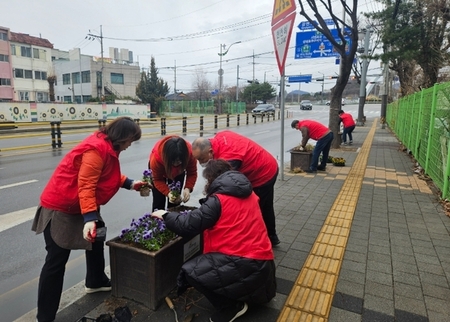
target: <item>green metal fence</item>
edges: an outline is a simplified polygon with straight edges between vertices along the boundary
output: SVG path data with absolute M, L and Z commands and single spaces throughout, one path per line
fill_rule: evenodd
M 450 180 L 450 81 L 449 83 L 437 84 L 433 87 L 421 91 L 403 98 L 393 103 L 388 105 L 387 111 L 386 120 L 392 130 L 402 142 L 406 148 L 410 150 L 413 155 L 425 172 L 442 192 L 442 198 L 446 199 L 450 198 L 449 186 Z
M 163 101 L 162 104 L 161 115 L 169 116 L 173 113 L 178 115 L 180 113 L 184 115 L 207 114 L 216 114 L 217 110 L 217 106 L 215 106 L 213 101 Z M 246 112 L 246 103 L 242 102 L 223 102 L 222 105 L 222 114 L 238 114 Z

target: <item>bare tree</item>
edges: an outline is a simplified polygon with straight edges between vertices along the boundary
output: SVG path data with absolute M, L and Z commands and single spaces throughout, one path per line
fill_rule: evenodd
M 206 77 L 206 72 L 204 72 L 202 68 L 196 68 L 192 86 L 194 91 L 190 94 L 197 100 L 206 100 L 210 99 L 211 96 L 210 91 L 212 87 L 210 82 Z
M 340 55 L 341 59 L 339 76 L 336 81 L 336 85 L 331 90 L 330 114 L 329 121 L 329 127 L 334 134 L 334 139 L 332 145 L 333 148 L 338 148 L 340 140 L 338 140 L 339 124 L 339 117 L 338 112 L 341 108 L 342 94 L 346 86 L 352 70 L 353 62 L 358 45 L 358 21 L 357 16 L 358 0 L 349 1 L 347 0 L 340 0 L 337 2 L 329 0 L 299 0 L 300 8 L 300 14 L 304 17 L 320 32 L 328 39 L 333 46 L 335 51 Z M 338 28 L 338 41 L 334 38 L 330 29 L 323 17 L 324 11 L 334 21 L 334 26 Z M 339 14 L 342 7 L 345 13 L 345 18 L 340 18 L 334 13 L 334 9 L 339 8 Z M 305 5 L 313 12 L 311 15 L 306 12 Z M 347 42 L 346 37 L 350 37 L 351 43 Z M 338 2 L 342 6 L 337 6 Z

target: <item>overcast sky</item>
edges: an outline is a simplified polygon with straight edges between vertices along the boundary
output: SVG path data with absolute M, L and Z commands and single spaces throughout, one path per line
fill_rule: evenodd
M 239 65 L 240 88 L 247 84 L 246 79 L 252 80 L 254 75 L 260 81 L 268 81 L 274 84 L 280 80 L 271 33 L 271 22 L 274 0 L 245 1 L 241 0 L 172 0 L 166 1 L 146 0 L 79 0 L 75 1 L 47 0 L 42 1 L 30 0 L 16 0 L 8 2 L 7 11 L 3 10 L 0 25 L 14 31 L 48 39 L 56 49 L 65 50 L 81 47 L 82 54 L 101 56 L 100 41 L 84 39 L 89 32 L 99 35 L 102 25 L 104 56 L 109 58 L 109 47 L 126 48 L 134 52 L 134 61 L 139 61 L 140 67 L 148 68 L 151 56 L 154 56 L 159 75 L 166 80 L 173 92 L 175 75 L 174 69 L 176 65 L 176 89 L 188 92 L 192 90 L 195 71 L 202 70 L 213 85 L 217 87 L 218 77 L 220 44 L 230 45 L 235 42 L 242 42 L 232 46 L 226 56 L 223 56 L 224 86 L 235 86 L 237 81 L 237 66 Z M 334 58 L 294 59 L 295 41 L 298 23 L 306 20 L 297 13 L 286 61 L 286 75 L 312 74 L 313 78 L 321 76 L 321 72 L 327 76 L 336 75 L 339 71 Z M 374 11 L 377 5 L 375 1 L 367 0 L 360 0 L 359 11 Z M 309 92 L 320 91 L 321 82 L 314 82 L 307 84 L 302 82 L 301 89 Z M 299 83 L 292 84 L 287 90 L 299 89 Z M 325 85 L 325 91 L 333 86 L 332 81 L 327 81 Z M 340 10 L 336 9 L 336 15 L 341 16 Z M 373 62 L 369 69 L 378 64 Z M 336 7 L 341 5 L 335 0 Z

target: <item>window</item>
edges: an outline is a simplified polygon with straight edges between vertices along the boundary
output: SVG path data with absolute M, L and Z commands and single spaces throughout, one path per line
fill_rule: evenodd
M 29 58 L 33 57 L 31 55 L 31 47 L 29 47 L 21 46 L 21 56 L 24 57 L 31 57 Z
M 37 48 L 33 48 L 33 57 L 38 59 L 40 58 L 39 53 L 39 49 Z
M 0 54 L 0 61 L 4 61 L 7 62 L 9 61 L 9 57 L 8 55 Z
M 31 79 L 33 78 L 32 71 L 33 70 L 25 70 L 25 74 L 24 74 L 26 79 Z
M 13 44 L 11 44 L 11 55 L 16 55 L 16 46 Z
M 47 80 L 47 74 L 46 72 L 36 71 L 35 72 L 35 79 L 43 80 Z
M 17 67 L 14 71 L 15 73 L 15 77 L 18 78 L 23 78 L 24 76 L 24 74 L 23 69 L 17 69 Z
M 74 100 L 76 103 L 81 103 L 81 96 L 79 95 L 75 95 Z
M 81 75 L 82 77 L 82 83 L 89 83 L 91 82 L 90 77 L 90 71 L 82 71 Z
M 63 76 L 63 85 L 67 85 L 70 84 L 70 74 L 65 74 L 61 75 Z
M 64 102 L 68 102 L 71 103 L 72 101 L 72 97 L 70 96 L 64 96 Z
M 44 92 L 37 92 L 37 102 L 47 102 L 48 100 L 48 93 Z
M 7 78 L 0 78 L 0 86 L 10 86 L 11 84 L 11 80 Z
M 20 91 L 19 94 L 19 99 L 22 101 L 29 101 L 29 92 L 25 91 Z
M 124 84 L 124 79 L 123 74 L 113 73 L 111 73 L 111 83 L 114 84 Z
M 79 84 L 80 82 L 80 73 L 78 72 L 74 73 L 72 73 L 72 83 L 75 84 Z
M 0 40 L 4 40 L 6 41 L 8 40 L 7 33 L 3 32 L 0 32 Z

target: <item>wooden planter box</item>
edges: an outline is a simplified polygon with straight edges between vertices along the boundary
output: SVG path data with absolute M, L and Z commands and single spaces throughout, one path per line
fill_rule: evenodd
M 193 257 L 200 255 L 203 249 L 202 240 L 202 235 L 200 234 L 189 240 L 181 237 L 177 238 L 156 252 L 152 252 L 120 241 L 119 236 L 105 243 L 109 246 L 112 290 L 112 295 L 116 297 L 122 297 L 134 300 L 155 311 L 168 293 L 176 287 L 176 280 L 179 272 L 184 262 Z M 176 211 L 192 210 L 196 207 L 178 206 L 169 210 Z
M 312 156 L 312 152 L 310 151 L 307 152 L 295 150 L 291 149 L 289 152 L 291 153 L 291 158 L 290 169 L 292 172 L 295 168 L 299 168 L 304 171 L 308 169 L 311 163 Z

